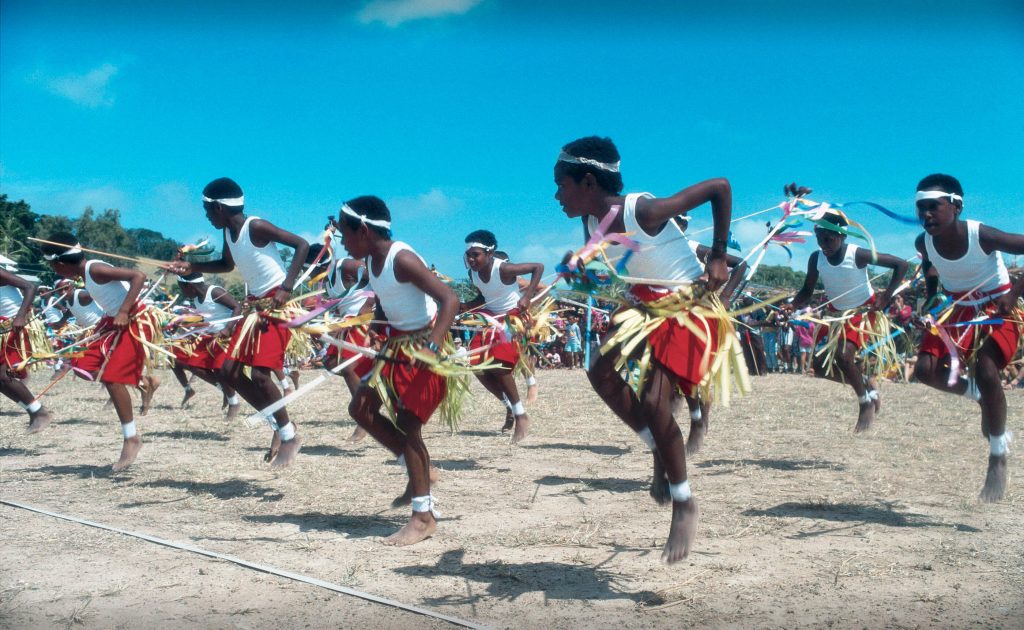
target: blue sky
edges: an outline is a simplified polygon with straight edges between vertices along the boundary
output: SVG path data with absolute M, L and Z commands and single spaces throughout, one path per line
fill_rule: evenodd
M 928 172 L 948 172 L 960 178 L 966 190 L 966 215 L 1019 232 L 1024 168 L 1024 8 L 1014 2 L 861 2 L 846 10 L 819 6 L 839 3 L 727 2 L 713 9 L 682 2 L 514 2 L 510 0 L 412 0 L 326 3 L 216 2 L 137 3 L 6 0 L 0 6 L 0 192 L 29 202 L 38 213 L 78 215 L 85 206 L 119 208 L 126 227 L 147 227 L 184 241 L 215 233 L 204 219 L 198 197 L 206 182 L 226 174 L 244 187 L 248 211 L 312 239 L 345 198 L 376 193 L 393 209 L 396 237 L 409 242 L 441 270 L 462 277 L 463 237 L 474 229 L 491 229 L 515 259 L 554 263 L 565 250 L 581 245 L 580 225 L 565 218 L 553 198 L 552 164 L 561 145 L 583 135 L 608 135 L 619 145 L 627 190 L 667 195 L 707 177 L 726 176 L 733 184 L 735 217 L 780 203 L 783 184 L 793 180 L 815 188 L 815 198 L 835 202 L 868 199 L 910 214 L 915 183 Z M 910 257 L 915 230 L 872 212 L 855 213 L 875 236 L 881 250 Z M 765 233 L 763 221 L 749 220 L 734 226 L 739 242 L 749 248 Z M 708 207 L 694 211 L 694 229 L 708 225 Z M 772 249 L 765 263 L 787 263 L 782 249 Z M 809 246 L 797 249 L 794 266 L 804 267 Z

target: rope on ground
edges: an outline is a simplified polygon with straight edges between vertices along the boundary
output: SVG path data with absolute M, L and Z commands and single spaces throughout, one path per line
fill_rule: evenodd
M 100 529 L 117 533 L 175 549 L 186 551 L 208 557 L 227 561 L 243 567 L 316 586 L 329 590 L 418 614 L 449 622 L 454 625 L 472 629 L 487 630 L 485 626 L 441 613 L 370 594 L 318 579 L 264 565 L 253 563 L 240 558 L 207 550 L 188 544 L 175 542 L 144 534 L 120 529 L 115 527 L 14 502 L 0 499 L 1 504 Z

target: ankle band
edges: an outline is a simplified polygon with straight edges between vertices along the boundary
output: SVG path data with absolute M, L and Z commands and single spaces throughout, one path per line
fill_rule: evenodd
M 673 502 L 684 502 L 689 500 L 692 496 L 691 489 L 688 480 L 678 484 L 669 484 L 669 489 Z
M 645 427 L 645 428 L 637 433 L 638 436 L 652 451 L 655 450 L 655 441 L 652 433 L 649 428 Z
M 439 518 L 441 515 L 439 511 L 435 509 L 436 499 L 430 494 L 412 498 L 411 503 L 413 512 L 430 512 L 435 518 Z
M 121 426 L 123 434 L 124 439 L 129 439 L 137 435 L 136 425 L 134 420 L 127 423 L 123 423 Z
M 992 456 L 1002 456 L 1007 453 L 1009 441 L 1007 434 L 1005 433 L 998 436 L 989 435 L 990 452 Z
M 294 439 L 296 435 L 295 424 L 290 422 L 288 424 L 281 426 L 278 431 L 282 443 L 290 441 Z
M 514 416 L 520 416 L 525 415 L 525 408 L 522 401 L 518 401 L 510 406 L 511 409 Z

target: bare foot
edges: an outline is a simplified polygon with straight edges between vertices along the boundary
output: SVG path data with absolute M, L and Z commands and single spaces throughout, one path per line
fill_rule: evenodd
M 666 505 L 671 503 L 671 497 L 669 489 L 669 483 L 663 466 L 657 453 L 653 452 L 654 461 L 653 466 L 653 478 L 651 487 L 649 492 L 651 497 L 660 505 Z
M 301 441 L 297 434 L 294 438 L 286 442 L 282 442 L 276 456 L 271 460 L 271 468 L 279 469 L 287 467 L 293 463 L 301 447 Z
M 353 432 L 347 440 L 348 443 L 357 443 L 361 441 L 366 438 L 368 434 L 366 430 L 362 427 L 357 425 Z
M 240 408 L 240 404 L 236 404 L 234 405 L 229 405 L 226 413 L 224 417 L 224 422 L 229 423 L 238 418 Z
M 696 533 L 699 513 L 695 500 L 691 498 L 683 503 L 673 502 L 672 521 L 669 536 L 662 554 L 662 560 L 667 564 L 672 564 L 687 557 Z
M 264 456 L 264 461 L 268 463 L 272 462 L 279 452 L 281 441 L 278 432 L 274 431 L 272 438 L 272 443 L 268 451 Z
M 515 424 L 515 417 L 510 409 L 507 409 L 506 416 L 502 427 L 500 432 L 504 433 L 514 428 Z
M 537 384 L 533 384 L 528 386 L 525 401 L 527 405 L 531 405 L 535 403 L 538 397 L 538 391 L 539 389 Z
M 881 409 L 880 390 L 877 380 L 873 377 L 868 379 L 867 384 L 869 390 L 874 391 L 875 395 L 872 401 L 874 405 L 876 417 L 880 413 Z
M 398 546 L 405 546 L 417 543 L 431 536 L 436 530 L 436 521 L 432 514 L 429 512 L 414 512 L 408 523 L 397 532 L 386 538 L 383 543 L 387 545 Z
M 52 420 L 52 417 L 49 411 L 44 407 L 34 413 L 30 413 L 30 422 L 28 432 L 31 434 L 39 432 L 46 428 Z
M 428 468 L 428 476 L 431 483 L 434 483 L 440 480 L 441 474 L 440 470 L 432 465 Z
M 1004 496 L 1007 479 L 1007 460 L 1006 455 L 996 456 L 990 454 L 985 483 L 982 489 L 979 497 L 982 502 L 990 503 L 1000 501 Z
M 196 393 L 194 389 L 190 387 L 185 389 L 183 398 L 180 405 L 180 409 L 185 409 L 190 399 L 194 397 Z
M 868 403 L 861 404 L 857 423 L 854 430 L 855 434 L 867 431 L 871 426 L 875 418 L 875 406 L 873 401 L 869 401 Z
M 696 421 L 691 420 L 689 434 L 686 440 L 686 455 L 689 456 L 696 454 L 701 450 L 706 432 L 706 424 L 704 420 Z
M 144 377 L 145 386 L 142 390 L 142 396 L 141 415 L 146 415 L 151 406 L 154 394 L 160 384 L 160 379 L 155 376 Z
M 524 414 L 515 418 L 515 430 L 511 442 L 514 445 L 519 443 L 527 436 L 529 428 L 529 420 L 527 415 Z
M 118 472 L 122 471 L 131 465 L 135 460 L 142 445 L 140 437 L 136 435 L 131 438 L 124 439 L 121 453 L 119 459 L 112 467 L 112 472 Z

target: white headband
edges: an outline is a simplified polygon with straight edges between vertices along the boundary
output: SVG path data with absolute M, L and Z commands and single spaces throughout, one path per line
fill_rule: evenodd
M 949 198 L 958 201 L 962 204 L 963 200 L 962 196 L 954 193 L 950 193 L 939 190 L 932 190 L 922 191 L 918 190 L 915 197 L 915 202 L 923 200 L 932 199 Z
M 592 166 L 609 172 L 618 173 L 621 161 L 610 163 L 606 163 L 596 160 L 588 158 L 572 156 L 563 150 L 560 153 L 557 161 Z
M 244 206 L 244 195 L 234 198 L 228 198 L 214 199 L 203 195 L 202 199 L 204 203 L 218 203 L 230 207 L 239 207 Z
M 201 274 L 195 278 L 191 279 L 186 279 L 180 275 L 178 278 L 178 283 L 201 283 L 205 281 L 204 276 Z
M 359 219 L 362 223 L 386 229 L 391 229 L 391 222 L 386 220 L 376 219 L 370 219 L 365 216 L 359 214 L 346 204 L 341 205 L 341 212 L 354 218 Z
M 482 249 L 486 251 L 491 251 L 495 249 L 495 246 L 488 246 L 478 242 L 467 242 L 466 245 L 466 249 L 467 251 L 472 248 L 478 248 Z
M 76 244 L 70 247 L 67 251 L 57 254 L 44 254 L 44 259 L 48 261 L 54 261 L 63 256 L 68 255 L 77 254 L 82 252 L 80 244 Z

